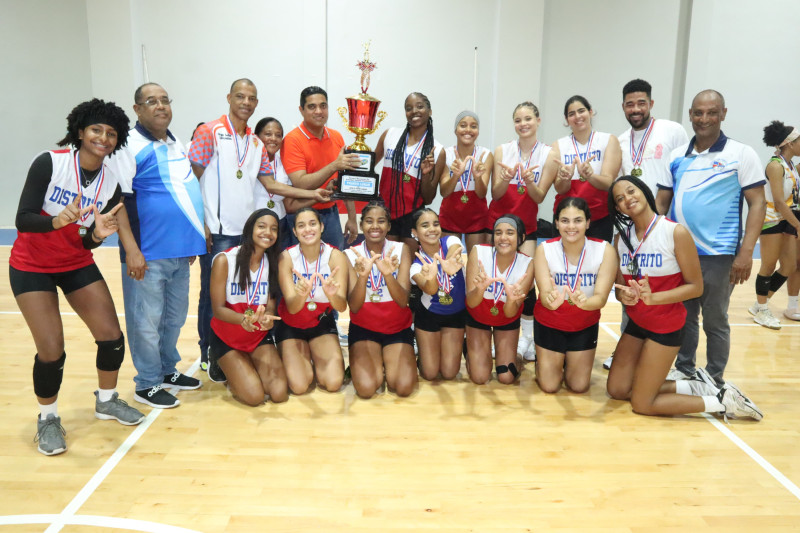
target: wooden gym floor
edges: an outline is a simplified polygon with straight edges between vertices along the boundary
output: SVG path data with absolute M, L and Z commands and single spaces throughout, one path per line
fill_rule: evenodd
M 37 409 L 31 381 L 33 342 L 8 287 L 8 247 L 0 247 L 0 362 L 0 532 L 99 532 L 138 531 L 179 532 L 370 532 L 443 531 L 456 532 L 595 531 L 619 532 L 682 531 L 768 532 L 800 529 L 800 328 L 784 318 L 780 332 L 754 326 L 745 309 L 754 299 L 753 282 L 735 290 L 730 314 L 733 347 L 726 377 L 735 382 L 766 412 L 763 422 L 733 421 L 728 425 L 708 415 L 656 419 L 632 414 L 629 404 L 607 398 L 602 360 L 614 349 L 621 306 L 612 302 L 605 308 L 590 393 L 544 395 L 533 382 L 532 366 L 526 367 L 517 386 L 474 386 L 463 376 L 451 383 L 420 382 L 418 391 L 408 400 L 386 393 L 366 402 L 356 397 L 351 384 L 337 394 L 316 391 L 281 404 L 248 409 L 234 401 L 223 385 L 211 383 L 197 368 L 196 305 L 200 267 L 194 266 L 190 313 L 179 344 L 184 360 L 179 369 L 203 379 L 203 389 L 179 393 L 182 406 L 161 412 L 133 402 L 133 367 L 128 356 L 122 367 L 118 389 L 121 397 L 150 415 L 135 429 L 93 418 L 95 346 L 86 328 L 61 299 L 68 357 L 58 407 L 67 434 L 68 452 L 51 458 L 38 454 L 34 441 Z M 120 312 L 122 308 L 118 255 L 112 247 L 95 252 Z M 773 301 L 772 312 L 781 313 L 786 302 L 785 290 Z

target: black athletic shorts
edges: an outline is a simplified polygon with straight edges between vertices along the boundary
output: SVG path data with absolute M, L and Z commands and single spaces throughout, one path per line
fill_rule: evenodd
M 414 323 L 415 329 L 431 332 L 438 332 L 443 328 L 447 328 L 464 329 L 468 313 L 465 308 L 459 312 L 447 315 L 443 314 L 437 314 L 430 311 L 421 305 L 416 311 L 414 317 Z
M 236 350 L 228 345 L 217 336 L 213 329 L 209 329 L 210 335 L 209 342 L 210 352 L 211 356 L 215 357 L 217 361 L 231 351 Z M 269 344 L 274 345 L 274 341 L 272 331 L 269 331 L 256 347 Z
M 761 230 L 761 235 L 778 234 L 786 234 L 796 236 L 797 234 L 795 229 L 788 221 L 784 220 L 780 220 L 777 224 L 769 228 Z M 796 217 L 798 214 L 796 211 L 795 213 Z M 796 218 L 800 218 L 800 216 Z
M 610 215 L 598 220 L 591 220 L 590 225 L 586 232 L 585 236 L 604 240 L 610 243 L 612 242 L 614 228 L 613 221 L 613 217 Z
M 675 347 L 679 347 L 682 345 L 683 335 L 683 328 L 669 333 L 656 333 L 641 327 L 634 323 L 634 322 L 629 315 L 629 320 L 624 332 L 624 333 L 636 338 L 645 340 L 649 339 L 665 346 Z
M 538 322 L 534 316 L 534 340 L 536 345 L 548 350 L 559 353 L 573 352 L 591 350 L 596 348 L 599 331 L 599 324 L 595 324 L 579 331 L 572 332 L 560 330 L 546 326 Z
M 292 327 L 283 321 L 276 321 L 272 331 L 276 342 L 279 343 L 285 340 L 292 339 L 300 339 L 307 342 L 320 336 L 330 334 L 338 337 L 338 332 L 332 312 L 327 312 L 323 314 L 321 319 L 317 325 L 306 329 Z
M 501 331 L 519 329 L 520 327 L 520 319 L 518 318 L 508 324 L 499 326 L 491 326 L 477 321 L 471 314 L 467 313 L 466 322 L 466 326 L 487 331 L 492 330 L 497 330 Z
M 348 339 L 348 347 L 352 347 L 356 343 L 362 341 L 370 341 L 378 343 L 383 347 L 391 344 L 404 343 L 413 346 L 414 338 L 414 334 L 410 327 L 395 333 L 388 334 L 376 332 L 359 326 L 351 322 L 349 326 Z
M 56 293 L 58 286 L 65 295 L 103 279 L 97 265 L 93 263 L 84 267 L 75 270 L 53 273 L 45 273 L 22 271 L 9 266 L 9 276 L 11 288 L 15 297 L 26 292 L 43 291 Z
M 412 220 L 413 212 L 391 220 L 390 223 L 389 235 L 398 236 L 401 238 L 412 238 L 411 230 L 413 227 L 413 222 Z

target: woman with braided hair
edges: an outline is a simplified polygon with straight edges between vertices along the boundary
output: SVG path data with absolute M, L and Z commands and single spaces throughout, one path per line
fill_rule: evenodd
M 781 329 L 781 323 L 771 312 L 768 306 L 769 298 L 789 279 L 789 305 L 784 313 L 787 318 L 800 321 L 800 313 L 797 309 L 798 291 L 800 287 L 800 277 L 794 274 L 796 269 L 798 233 L 800 226 L 798 207 L 798 187 L 800 180 L 797 170 L 791 159 L 800 155 L 800 131 L 779 121 L 774 121 L 765 127 L 763 140 L 766 145 L 776 148 L 775 154 L 767 164 L 765 172 L 768 182 L 765 190 L 767 208 L 760 236 L 761 263 L 755 284 L 757 301 L 748 310 L 757 324 L 772 329 Z M 776 271 L 775 266 L 780 259 L 780 268 Z
M 411 235 L 413 224 L 411 218 L 414 211 L 432 202 L 436 195 L 438 180 L 444 166 L 444 159 L 439 157 L 443 146 L 434 139 L 430 100 L 422 93 L 413 92 L 405 99 L 405 110 L 407 121 L 406 129 L 390 128 L 381 135 L 376 150 L 376 161 L 383 159 L 383 168 L 380 179 L 379 192 L 391 216 L 388 239 L 406 242 L 412 253 L 418 251 L 418 245 Z
M 630 401 L 634 412 L 645 415 L 675 415 L 701 412 L 722 413 L 727 417 L 761 419 L 763 413 L 729 381 L 720 389 L 712 377 L 702 368 L 698 368 L 695 380 L 666 381 L 666 377 L 681 345 L 686 315 L 683 301 L 701 296 L 703 289 L 703 280 L 697 251 L 690 233 L 681 225 L 657 215 L 655 201 L 651 189 L 639 178 L 627 175 L 618 178 L 611 188 L 608 199 L 608 211 L 618 232 L 616 246 L 620 261 L 616 276 L 616 299 L 626 306 L 629 321 L 615 349 L 614 363 L 609 372 L 607 390 L 611 398 Z

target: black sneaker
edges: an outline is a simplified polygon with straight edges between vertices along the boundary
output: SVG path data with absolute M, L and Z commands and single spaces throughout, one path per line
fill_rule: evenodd
M 148 405 L 154 408 L 160 408 L 164 409 L 177 407 L 181 403 L 178 399 L 159 385 L 148 389 L 136 390 L 134 396 L 135 401 Z
M 202 384 L 199 380 L 176 371 L 175 373 L 164 376 L 164 380 L 162 384 L 164 387 L 182 390 L 194 390 L 200 388 Z
M 208 377 L 212 382 L 219 383 L 223 383 L 227 381 L 227 378 L 222 370 L 219 365 L 217 357 L 213 355 L 209 355 Z
M 209 348 L 204 348 L 206 349 L 201 348 L 201 353 L 200 370 L 207 372 L 209 365 Z

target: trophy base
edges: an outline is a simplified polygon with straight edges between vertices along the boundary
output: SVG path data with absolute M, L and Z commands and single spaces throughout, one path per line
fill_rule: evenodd
M 341 200 L 369 201 L 378 198 L 379 194 L 378 189 L 378 176 L 373 170 L 376 156 L 375 153 L 367 150 L 355 150 L 348 148 L 344 153 L 356 154 L 360 156 L 361 162 L 359 169 L 340 171 L 334 183 L 336 191 L 332 194 L 332 199 Z

